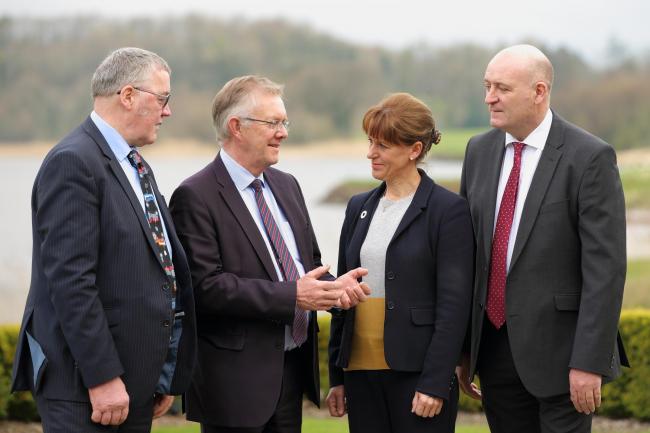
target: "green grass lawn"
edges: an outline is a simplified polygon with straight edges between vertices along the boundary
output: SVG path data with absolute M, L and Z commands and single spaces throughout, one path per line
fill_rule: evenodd
M 304 418 L 302 432 L 305 433 L 348 433 L 347 421 L 336 419 L 326 419 Z M 198 424 L 194 424 L 189 426 L 178 426 L 156 427 L 152 429 L 152 433 L 199 433 L 200 429 Z M 456 429 L 456 433 L 489 433 L 487 426 L 478 426 L 474 425 L 468 426 L 459 425 Z
M 347 423 L 345 420 L 333 419 L 326 419 L 304 418 L 302 432 L 305 433 L 348 433 Z M 198 424 L 193 424 L 189 426 L 158 427 L 153 428 L 152 433 L 199 433 L 200 429 Z M 456 425 L 455 433 L 489 433 L 489 428 L 485 425 Z M 604 432 L 611 433 L 628 433 L 623 431 L 614 431 L 609 429 L 603 430 L 595 426 L 594 433 Z M 650 433 L 650 430 L 642 431 L 635 430 L 636 433 Z

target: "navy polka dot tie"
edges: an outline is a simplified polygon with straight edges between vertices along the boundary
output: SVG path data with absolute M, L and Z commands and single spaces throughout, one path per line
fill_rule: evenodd
M 505 295 L 507 271 L 507 258 L 508 246 L 517 197 L 521 166 L 521 156 L 525 144 L 520 142 L 514 142 L 514 159 L 512 168 L 507 181 L 501 201 L 492 243 L 490 272 L 488 285 L 487 314 L 491 323 L 498 329 L 505 323 Z

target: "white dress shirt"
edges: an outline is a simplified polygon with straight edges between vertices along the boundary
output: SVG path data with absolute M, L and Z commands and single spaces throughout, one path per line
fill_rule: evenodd
M 525 201 L 537 166 L 541 155 L 546 143 L 550 131 L 552 120 L 552 111 L 549 109 L 541 123 L 522 142 L 526 144 L 522 152 L 520 176 L 515 209 L 509 238 L 507 256 L 507 262 L 506 266 L 509 271 L 514 246 Z M 496 226 L 498 215 L 500 205 L 507 181 L 513 166 L 514 158 L 514 147 L 511 143 L 520 141 L 508 133 L 505 134 L 505 153 L 502 164 L 497 194 L 494 220 L 493 233 Z
M 255 222 L 264 241 L 276 271 L 277 276 L 280 281 L 284 279 L 269 238 L 260 215 L 254 191 L 250 185 L 256 179 L 261 179 L 263 195 L 281 233 L 283 239 L 295 263 L 298 272 L 301 277 L 305 274 L 304 266 L 299 255 L 295 238 L 290 225 L 284 213 L 278 204 L 271 190 L 266 183 L 263 172 L 258 178 L 238 163 L 222 148 L 220 152 L 221 158 L 241 197 Z M 285 350 L 291 350 L 297 346 L 293 339 L 290 326 L 285 327 Z

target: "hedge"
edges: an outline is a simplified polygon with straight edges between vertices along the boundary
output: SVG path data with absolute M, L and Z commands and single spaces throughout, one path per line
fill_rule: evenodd
M 603 403 L 597 414 L 615 418 L 632 418 L 650 422 L 650 310 L 623 310 L 620 322 L 620 329 L 632 368 L 624 370 L 622 376 L 615 381 L 603 387 Z M 23 393 L 9 394 L 11 373 L 18 332 L 18 326 L 0 326 L 0 419 L 25 420 L 39 420 L 31 394 Z M 330 314 L 319 314 L 318 320 L 320 329 L 319 340 L 321 390 L 325 395 L 329 388 L 327 361 L 327 343 L 329 338 L 330 322 Z M 472 411 L 480 411 L 480 402 L 461 395 L 460 406 L 461 410 Z

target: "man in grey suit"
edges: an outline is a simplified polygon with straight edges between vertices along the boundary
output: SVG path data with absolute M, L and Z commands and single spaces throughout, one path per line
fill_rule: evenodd
M 624 197 L 613 148 L 602 140 L 564 120 L 550 108 L 550 94 L 553 81 L 553 66 L 541 51 L 531 45 L 518 45 L 501 50 L 487 65 L 484 82 L 492 130 L 469 140 L 465 157 L 460 191 L 469 201 L 477 244 L 474 294 L 470 334 L 467 340 L 467 352 L 458 371 L 461 388 L 470 396 L 481 399 L 492 432 L 590 432 L 592 415 L 601 402 L 601 384 L 620 375 L 620 365 L 628 364 L 617 329 L 622 300 L 626 266 Z M 470 381 L 476 371 L 480 377 L 481 390 Z
M 163 120 L 170 115 L 170 69 L 165 60 L 154 53 L 136 48 L 122 48 L 113 52 L 99 65 L 92 78 L 94 109 L 88 118 L 53 148 L 45 158 L 35 180 L 32 197 L 33 254 L 32 278 L 14 364 L 12 390 L 31 390 L 35 398 L 45 433 L 83 433 L 112 431 L 140 433 L 150 431 L 152 418 L 166 412 L 173 400 L 172 395 L 184 392 L 188 385 L 195 358 L 196 339 L 193 295 L 188 265 L 163 198 L 159 192 L 151 170 L 135 148 L 154 143 Z

